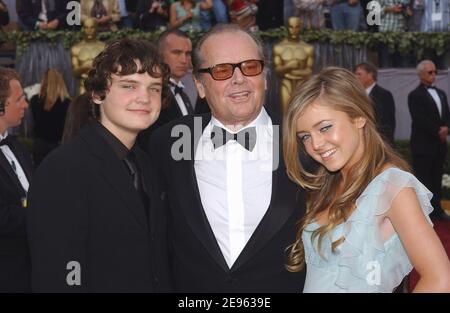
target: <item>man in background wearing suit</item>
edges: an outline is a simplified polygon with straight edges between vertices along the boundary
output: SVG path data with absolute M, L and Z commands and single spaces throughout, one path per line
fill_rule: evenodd
M 163 104 L 159 118 L 150 128 L 142 132 L 139 136 L 139 142 L 144 149 L 153 131 L 166 123 L 184 116 L 205 113 L 209 111 L 208 103 L 199 97 L 194 107 L 185 91 L 185 87 L 181 80 L 188 72 L 191 67 L 191 62 L 192 44 L 190 38 L 181 30 L 175 28 L 166 31 L 161 34 L 158 40 L 158 49 L 164 61 L 170 68 L 170 75 L 169 86 L 170 90 Z
M 156 48 L 151 43 L 141 40 L 123 39 L 111 43 L 94 59 L 93 66 L 85 82 L 85 86 L 98 119 L 81 130 L 72 140 L 58 148 L 43 161 L 35 176 L 30 189 L 30 202 L 27 219 L 32 266 L 32 289 L 38 292 L 157 292 L 169 290 L 169 279 L 165 213 L 162 207 L 155 171 L 146 155 L 135 143 L 138 133 L 156 121 L 160 111 L 162 91 L 168 79 L 168 70 L 161 60 Z
M 162 33 L 159 38 L 158 43 L 159 50 L 165 63 L 170 67 L 170 80 L 169 84 L 172 92 L 169 97 L 168 106 L 162 109 L 158 123 L 162 125 L 170 121 L 184 116 L 209 112 L 208 104 L 200 98 L 194 107 L 189 98 L 184 90 L 185 87 L 181 81 L 191 67 L 191 63 L 192 43 L 186 33 L 178 29 L 171 29 Z
M 394 145 L 394 133 L 396 124 L 395 115 L 395 106 L 394 99 L 390 91 L 383 88 L 376 83 L 377 79 L 377 67 L 371 63 L 363 62 L 355 66 L 355 74 L 366 90 L 367 93 L 373 102 L 375 106 L 376 121 L 378 130 L 391 145 Z
M 281 154 L 279 121 L 263 108 L 266 86 L 263 47 L 257 39 L 234 24 L 218 24 L 200 40 L 193 54 L 194 76 L 199 95 L 210 104 L 211 112 L 196 117 L 189 115 L 165 125 L 154 132 L 149 144 L 165 184 L 169 205 L 169 215 L 172 275 L 176 292 L 301 292 L 305 273 L 290 273 L 285 268 L 285 250 L 295 236 L 295 223 L 303 216 L 305 208 L 305 194 L 288 179 L 283 162 L 279 158 Z
M 408 105 L 412 120 L 411 138 L 410 141 L 412 156 L 413 168 L 416 175 L 421 182 L 434 194 L 431 203 L 434 209 L 432 216 L 446 219 L 450 219 L 442 209 L 440 204 L 441 196 L 443 168 L 447 151 L 447 137 L 449 132 L 450 122 L 450 116 L 446 94 L 442 90 L 437 88 L 433 85 L 436 79 L 437 72 L 434 63 L 429 60 L 423 60 L 417 66 L 418 75 L 420 80 L 420 85 L 408 95 Z
M 32 172 L 31 158 L 29 153 L 16 137 L 8 134 L 8 128 L 19 126 L 21 122 L 28 104 L 19 80 L 18 74 L 12 69 L 0 67 L 0 250 L 0 292 L 30 292 L 30 265 L 26 234 L 25 215 L 27 203 L 27 194 Z
M 184 90 L 184 86 L 181 80 L 187 73 L 191 66 L 191 61 L 192 43 L 188 36 L 180 30 L 176 29 L 172 29 L 161 34 L 158 41 L 158 47 L 164 61 L 170 67 L 170 79 L 169 84 L 171 92 L 169 95 L 168 100 L 167 107 L 162 109 L 158 122 L 161 125 L 183 116 L 194 114 L 194 108 Z

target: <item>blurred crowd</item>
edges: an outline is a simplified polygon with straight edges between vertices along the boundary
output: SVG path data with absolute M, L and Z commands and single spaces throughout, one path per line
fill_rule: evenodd
M 450 12 L 448 0 L 289 0 L 280 1 L 260 0 L 97 0 L 0 0 L 0 25 L 8 24 L 12 14 L 20 29 L 24 30 L 45 29 L 76 29 L 80 25 L 68 25 L 66 18 L 70 11 L 66 8 L 69 2 L 79 2 L 81 22 L 89 17 L 94 17 L 103 30 L 115 30 L 126 27 L 151 31 L 177 27 L 185 31 L 194 30 L 207 32 L 216 23 L 236 23 L 249 31 L 264 30 L 281 26 L 287 16 L 299 16 L 303 21 L 303 25 L 308 28 L 327 28 L 343 30 L 383 32 L 392 31 L 411 31 L 434 32 L 449 30 Z

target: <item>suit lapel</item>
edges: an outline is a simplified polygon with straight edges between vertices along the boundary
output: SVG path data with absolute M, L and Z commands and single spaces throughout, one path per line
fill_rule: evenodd
M 445 94 L 443 94 L 441 90 L 437 90 L 438 95 L 441 101 L 441 113 L 442 113 L 439 117 L 442 123 L 443 121 L 445 126 L 446 122 L 445 124 L 446 121 L 448 112 L 447 113 L 448 107 L 447 102 L 445 98 L 446 97 Z
M 25 155 L 26 149 L 20 146 L 21 144 L 15 136 L 12 136 L 11 140 L 11 144 L 8 146 L 16 158 L 25 174 L 28 181 L 31 182 L 32 170 L 31 159 Z M 21 196 L 25 196 L 26 192 L 17 176 L 3 152 L 0 152 L 0 165 L 5 171 L 14 183 L 15 187 Z
M 19 192 L 20 195 L 24 196 L 25 192 L 16 174 L 5 156 L 1 150 L 0 152 L 0 166 L 6 173 L 14 184 L 15 189 Z
M 172 171 L 171 176 L 176 178 L 174 181 L 174 189 L 178 191 L 179 195 L 178 199 L 184 202 L 179 204 L 183 211 L 185 217 L 192 230 L 198 239 L 210 254 L 213 259 L 226 271 L 228 271 L 228 267 L 215 237 L 203 208 L 197 183 L 194 166 L 195 151 L 197 147 L 200 138 L 204 129 L 209 122 L 211 117 L 208 113 L 200 117 L 196 117 L 198 122 L 200 118 L 202 122 L 202 128 L 195 131 L 194 128 L 195 126 L 194 117 L 190 118 L 188 126 L 191 131 L 191 151 L 190 160 L 173 161 L 171 168 Z
M 183 116 L 180 108 L 179 107 L 177 102 L 173 93 L 171 91 L 170 102 L 170 106 L 168 107 L 168 111 L 170 118 L 170 120 L 173 120 L 179 118 Z
M 89 146 L 94 160 L 94 168 L 98 169 L 99 173 L 121 199 L 127 208 L 137 221 L 144 229 L 148 228 L 146 217 L 145 210 L 137 192 L 134 188 L 131 179 L 127 173 L 125 168 L 122 163 L 114 154 L 114 152 L 107 144 L 97 133 L 95 129 L 90 125 L 86 130 L 80 134 Z
M 437 105 L 434 99 L 428 91 L 426 87 L 422 85 L 421 86 L 425 95 L 427 96 L 428 100 L 428 105 L 432 112 L 434 112 L 436 118 L 439 120 L 441 119 Z M 436 90 L 437 94 L 441 101 L 441 105 L 443 105 L 443 101 L 439 91 Z
M 18 137 L 14 137 L 14 139 L 10 148 L 14 154 L 23 170 L 26 176 L 28 181 L 31 182 L 32 172 L 32 166 L 30 157 L 24 154 L 29 152 L 25 150 L 24 151 L 25 147 L 21 146 L 21 144 L 17 138 Z
M 154 189 L 153 175 L 155 173 L 153 169 L 149 159 L 145 155 L 143 151 L 139 149 L 136 149 L 136 155 L 142 172 L 141 175 L 142 183 L 144 192 L 148 199 L 149 206 L 148 211 L 148 225 L 150 225 L 153 220 L 152 213 L 153 212 L 152 208 L 157 208 L 156 200 L 154 195 L 158 195 L 157 194 Z

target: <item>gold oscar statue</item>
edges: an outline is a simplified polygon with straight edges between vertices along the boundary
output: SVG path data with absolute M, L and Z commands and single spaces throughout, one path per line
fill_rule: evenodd
M 280 92 L 281 110 L 283 114 L 286 112 L 291 95 L 295 87 L 309 77 L 312 73 L 314 62 L 314 47 L 300 40 L 300 34 L 302 23 L 299 17 L 289 17 L 287 27 L 288 33 L 288 37 L 275 44 L 273 48 L 273 58 L 275 73 L 281 78 Z
M 91 18 L 87 18 L 83 23 L 82 31 L 84 37 L 82 41 L 71 47 L 71 60 L 74 76 L 80 80 L 79 93 L 80 95 L 85 92 L 84 85 L 84 81 L 87 77 L 88 73 L 92 66 L 92 62 L 95 57 L 105 48 L 105 44 L 102 42 L 97 40 L 97 28 L 96 21 Z

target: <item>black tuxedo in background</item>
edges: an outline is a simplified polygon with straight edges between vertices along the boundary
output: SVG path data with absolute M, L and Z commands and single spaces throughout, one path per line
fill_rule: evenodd
M 446 94 L 442 90 L 435 88 L 438 94 L 442 105 L 442 116 L 440 116 L 436 103 L 425 86 L 421 84 L 408 95 L 408 105 L 412 120 L 411 138 L 410 141 L 413 163 L 413 168 L 417 177 L 434 195 L 431 202 L 437 213 L 441 213 L 440 198 L 441 200 L 441 183 L 443 172 L 443 167 L 447 151 L 447 146 L 446 142 L 441 142 L 438 135 L 439 130 L 441 126 L 446 126 L 450 128 L 450 116 Z
M 31 291 L 30 284 L 30 264 L 26 233 L 26 208 L 24 208 L 22 199 L 26 199 L 26 194 L 19 180 L 9 162 L 0 150 L 0 292 L 27 292 Z M 15 137 L 11 137 L 11 144 L 8 145 L 20 164 L 29 182 L 31 181 L 32 170 L 32 166 L 30 154 L 22 144 Z
M 391 92 L 381 87 L 376 83 L 369 95 L 373 101 L 375 105 L 376 121 L 378 130 L 384 137 L 389 143 L 394 144 L 394 133 L 396 124 L 395 115 L 395 106 L 393 97 Z
M 169 94 L 167 101 L 167 106 L 162 109 L 159 117 L 156 123 L 158 127 L 163 125 L 173 120 L 183 117 L 181 110 L 179 107 L 174 95 L 171 91 Z M 194 114 L 201 114 L 210 112 L 209 107 L 205 99 L 198 97 L 194 111 Z M 181 96 L 184 102 L 190 101 L 186 93 L 185 94 L 183 90 Z
M 154 170 L 145 153 L 138 148 L 132 148 L 142 168 L 144 188 L 150 203 L 147 214 L 139 195 L 125 166 L 105 139 L 101 137 L 93 125 L 88 125 L 71 141 L 52 152 L 43 162 L 37 171 L 29 192 L 28 231 L 32 265 L 32 291 L 43 292 L 156 292 L 169 290 L 169 278 L 166 235 L 166 222 Z M 77 261 L 81 266 L 81 286 L 69 286 L 66 282 L 66 275 L 71 271 L 66 269 L 66 264 L 71 261 Z
M 21 4 L 17 9 L 17 13 L 22 23 L 26 25 L 29 30 L 34 30 L 40 13 L 42 9 L 41 4 L 41 0 L 21 0 Z M 57 18 L 59 22 L 58 29 L 62 29 L 67 26 L 66 17 L 69 11 L 65 8 L 69 0 L 50 0 L 54 2 L 54 7 L 51 8 L 47 8 L 47 17 L 49 22 Z
M 272 182 L 272 198 L 268 210 L 233 266 L 229 269 L 214 235 L 202 206 L 194 169 L 194 157 L 197 144 L 201 135 L 201 131 L 194 132 L 194 116 L 187 116 L 167 124 L 153 133 L 149 146 L 165 184 L 169 205 L 169 236 L 172 247 L 171 252 L 172 275 L 174 282 L 174 290 L 180 292 L 205 292 L 209 293 L 254 292 L 260 293 L 273 292 L 297 293 L 303 290 L 304 272 L 290 273 L 284 268 L 285 260 L 285 249 L 294 242 L 297 229 L 296 224 L 305 212 L 305 202 L 304 193 L 287 177 L 280 150 L 280 163 L 277 169 L 273 171 Z M 185 148 L 190 150 L 191 160 L 174 160 L 171 156 L 171 145 L 180 138 L 171 138 L 171 129 L 177 125 L 186 125 L 191 131 L 190 142 L 191 146 Z M 212 118 L 209 113 L 196 118 L 201 120 L 203 130 Z

